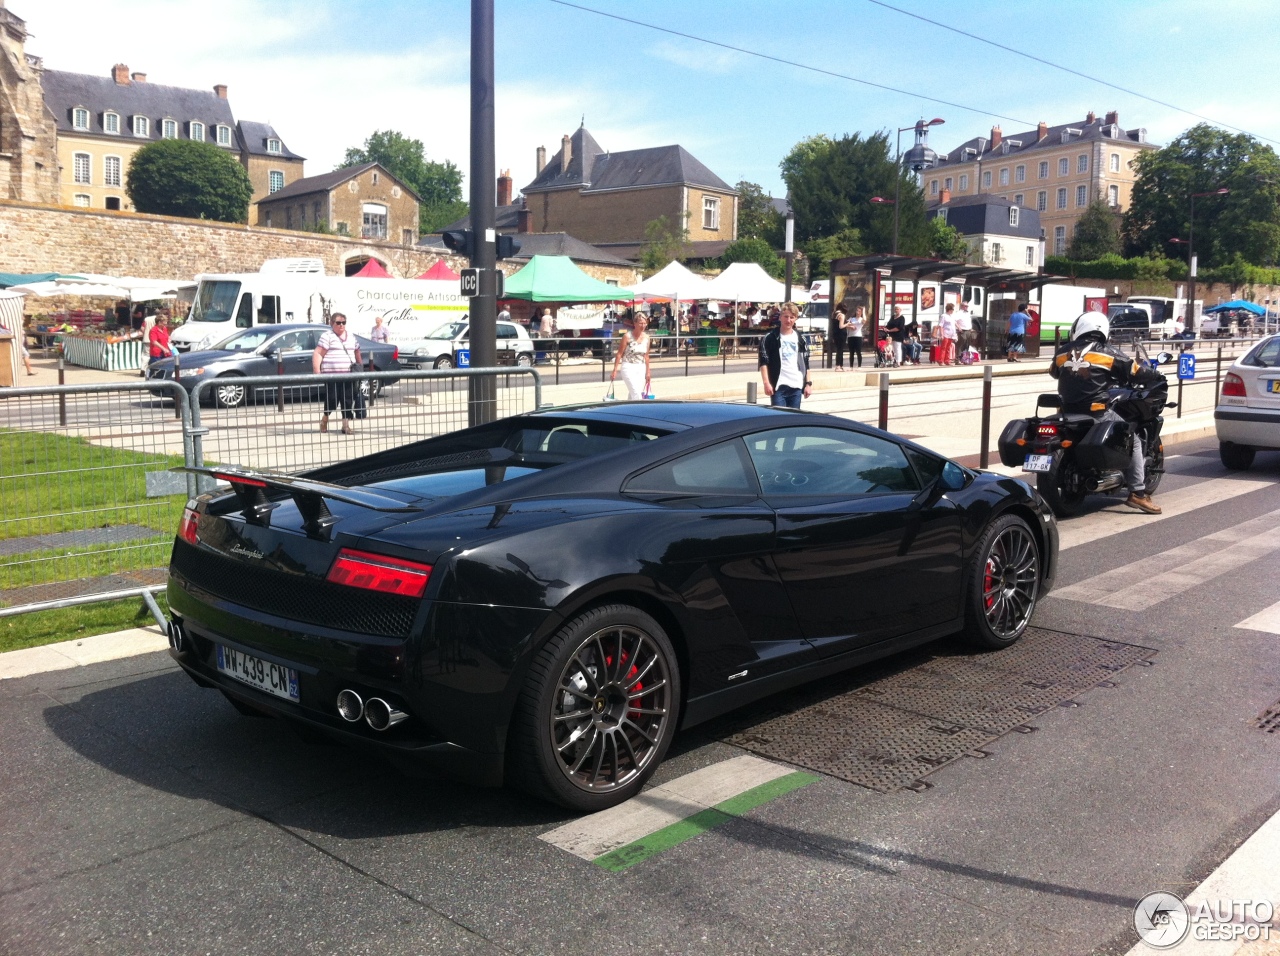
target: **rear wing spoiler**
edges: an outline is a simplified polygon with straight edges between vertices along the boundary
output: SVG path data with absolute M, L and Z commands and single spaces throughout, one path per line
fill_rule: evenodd
M 374 511 L 388 513 L 414 513 L 423 509 L 387 496 L 312 479 L 270 472 L 257 472 L 235 467 L 179 466 L 172 471 L 200 475 L 229 483 L 243 507 L 242 513 L 247 521 L 265 526 L 270 523 L 270 514 L 279 505 L 266 497 L 268 489 L 283 491 L 292 498 L 304 519 L 304 529 L 310 536 L 327 537 L 329 529 L 339 520 L 328 509 L 326 498 Z

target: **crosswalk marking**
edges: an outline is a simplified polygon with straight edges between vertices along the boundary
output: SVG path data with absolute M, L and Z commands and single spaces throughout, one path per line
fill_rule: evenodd
M 795 785 L 803 785 L 815 779 L 812 775 L 795 773 L 792 769 L 751 755 L 742 755 L 701 769 L 645 791 L 623 804 L 573 821 L 540 836 L 543 840 L 585 860 L 593 862 L 715 808 L 723 808 L 718 815 L 727 820 L 736 807 L 724 806 L 735 798 L 787 778 L 795 778 Z M 691 828 L 685 838 L 710 827 Z M 760 794 L 768 799 L 785 791 Z
M 1234 625 L 1234 627 L 1280 634 L 1280 601 L 1264 610 Z
M 1254 561 L 1280 549 L 1280 509 L 1231 527 L 1218 531 L 1192 542 L 1108 571 L 1051 593 L 1058 598 L 1131 610 L 1143 610 Z
M 1211 479 L 1158 496 L 1157 501 L 1163 510 L 1161 515 L 1148 515 L 1117 504 L 1117 510 L 1107 510 L 1068 520 L 1059 523 L 1060 550 L 1066 550 L 1096 541 L 1112 535 L 1191 512 L 1200 508 L 1264 488 L 1274 487 L 1275 482 L 1238 478 L 1217 478 Z

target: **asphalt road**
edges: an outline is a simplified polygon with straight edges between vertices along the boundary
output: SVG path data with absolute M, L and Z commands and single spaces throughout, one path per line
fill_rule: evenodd
M 927 788 L 880 793 L 825 774 L 614 873 L 542 839 L 575 818 L 517 794 L 408 780 L 362 754 L 302 742 L 278 723 L 241 717 L 215 692 L 197 688 L 162 653 L 0 683 L 0 760 L 5 771 L 0 817 L 0 953 L 560 953 L 592 955 L 641 953 L 1122 953 L 1138 940 L 1130 922 L 1133 902 L 1157 888 L 1185 894 L 1279 807 L 1280 740 L 1253 725 L 1258 712 L 1280 700 L 1280 654 L 1275 633 L 1235 625 L 1280 628 L 1280 594 L 1280 455 L 1261 455 L 1252 472 L 1226 474 L 1210 441 L 1177 445 L 1159 496 L 1168 515 L 1156 521 L 1098 497 L 1085 517 L 1066 522 L 1058 592 L 1041 605 L 1027 640 L 1047 643 L 1056 634 L 1086 635 L 1150 649 L 1151 666 L 1135 666 L 1026 722 L 1035 732 L 1011 733 L 927 775 Z M 720 766 L 745 752 L 722 739 L 754 717 L 743 713 L 682 735 L 654 782 L 675 788 L 694 771 Z M 823 686 L 834 697 L 875 678 L 909 675 L 921 659 L 913 653 Z M 771 700 L 760 714 L 788 707 Z

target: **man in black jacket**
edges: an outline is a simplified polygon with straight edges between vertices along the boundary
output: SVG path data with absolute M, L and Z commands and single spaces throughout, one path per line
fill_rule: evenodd
M 1108 388 L 1119 385 L 1141 385 L 1162 377 L 1158 371 L 1131 358 L 1118 350 L 1107 347 L 1109 320 L 1103 312 L 1085 312 L 1077 318 L 1071 327 L 1071 340 L 1062 344 L 1055 352 L 1049 372 L 1057 380 L 1063 411 L 1090 414 L 1100 421 L 1124 421 L 1122 417 L 1107 406 Z M 1131 459 L 1123 474 L 1131 494 L 1124 504 L 1150 514 L 1160 514 L 1161 510 L 1145 490 L 1145 462 L 1141 440 L 1135 435 L 1132 442 Z
M 812 383 L 809 377 L 809 350 L 804 338 L 795 329 L 798 310 L 794 303 L 785 303 L 782 308 L 779 321 L 781 326 L 772 330 L 762 338 L 758 352 L 758 361 L 765 395 L 770 396 L 772 405 L 800 409 L 802 397 L 807 398 L 811 393 Z

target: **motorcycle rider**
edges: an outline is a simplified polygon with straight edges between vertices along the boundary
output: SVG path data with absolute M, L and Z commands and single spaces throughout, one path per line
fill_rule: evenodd
M 1049 371 L 1056 380 L 1064 411 L 1091 414 L 1099 421 L 1125 421 L 1122 417 L 1107 405 L 1108 389 L 1115 386 L 1144 385 L 1163 377 L 1160 372 L 1107 345 L 1110 329 L 1108 315 L 1098 312 L 1083 312 L 1071 325 L 1070 339 L 1056 350 Z M 1145 462 L 1141 440 L 1134 434 L 1130 463 L 1123 471 L 1130 493 L 1125 504 L 1148 514 L 1160 514 L 1161 510 L 1145 490 Z

